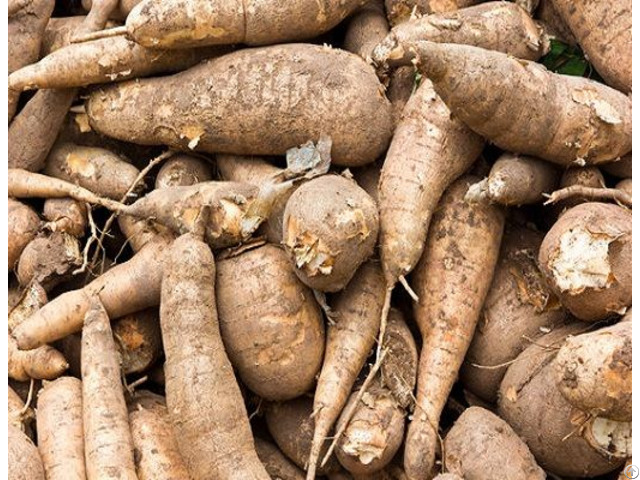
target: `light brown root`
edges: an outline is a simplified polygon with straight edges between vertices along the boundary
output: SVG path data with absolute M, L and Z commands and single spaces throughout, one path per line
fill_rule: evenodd
M 70 44 L 78 43 L 82 43 L 90 41 L 104 38 L 108 38 L 117 36 L 128 35 L 127 27 L 123 25 L 123 26 L 116 27 L 78 35 L 75 36 L 70 39 Z
M 20 412 L 20 417 L 24 416 L 29 409 L 33 396 L 35 384 L 34 378 L 30 379 L 30 383 L 27 398 L 25 402 L 25 404 Z
M 380 328 L 377 343 L 376 351 L 376 355 L 377 363 L 381 357 L 382 347 L 387 324 L 391 301 L 391 297 L 393 290 L 393 284 L 392 286 L 388 286 L 385 294 L 383 308 L 381 314 Z
M 121 204 L 126 204 L 127 200 L 132 197 L 133 193 L 149 172 L 160 163 L 176 154 L 176 151 L 170 149 L 151 160 L 139 173 L 126 192 L 120 200 Z M 101 248 L 105 238 L 117 217 L 117 213 L 113 213 L 106 221 L 102 230 L 99 238 L 97 238 L 98 246 Z M 98 260 L 100 249 L 96 249 L 91 260 L 92 269 L 95 266 Z M 92 235 L 87 242 L 85 249 L 88 251 L 88 247 L 94 236 L 94 232 L 92 227 Z
M 419 301 L 419 297 L 418 296 L 413 289 L 412 289 L 404 276 L 405 275 L 400 275 L 398 279 L 400 283 L 410 296 L 414 302 L 418 302 Z
M 628 208 L 632 208 L 632 197 L 627 193 L 619 189 L 613 188 L 602 188 L 588 187 L 581 185 L 574 185 L 555 191 L 548 196 L 548 200 L 544 203 L 545 205 L 552 204 L 574 197 L 580 197 L 592 201 L 613 201 L 620 205 Z
M 351 405 L 349 409 L 344 411 L 344 420 L 339 429 L 337 430 L 330 446 L 321 462 L 320 466 L 323 467 L 327 462 L 331 456 L 341 437 L 344 433 L 357 409 L 357 407 L 380 368 L 384 359 L 388 352 L 386 348 L 382 350 L 375 363 L 372 367 L 356 396 L 355 400 Z M 388 290 L 389 293 L 392 290 Z

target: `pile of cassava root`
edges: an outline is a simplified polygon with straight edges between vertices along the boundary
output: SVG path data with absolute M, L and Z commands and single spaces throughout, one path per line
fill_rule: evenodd
M 517 480 L 622 479 L 631 459 L 632 380 L 631 0 L 9 0 L 8 151 L 8 358 L 9 479 L 14 480 L 314 480 Z

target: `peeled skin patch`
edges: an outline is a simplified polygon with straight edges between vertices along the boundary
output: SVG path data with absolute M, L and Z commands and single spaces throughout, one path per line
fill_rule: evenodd
M 617 238 L 605 233 L 593 233 L 584 228 L 579 227 L 567 231 L 560 238 L 560 244 L 551 259 L 550 264 L 555 283 L 561 291 L 574 295 L 581 294 L 586 288 L 603 289 L 611 285 L 615 279 L 609 261 L 609 244 Z
M 619 422 L 600 417 L 597 417 L 592 423 L 587 433 L 586 438 L 589 443 L 595 448 L 620 459 L 630 457 L 632 453 L 631 448 L 632 439 L 631 422 Z

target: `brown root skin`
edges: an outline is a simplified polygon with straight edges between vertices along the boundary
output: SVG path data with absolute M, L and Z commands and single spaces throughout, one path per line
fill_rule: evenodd
M 554 5 L 554 0 L 540 0 L 538 7 L 535 12 L 535 18 L 545 33 L 550 38 L 557 39 L 566 44 L 573 46 L 577 46 L 577 41 L 571 30 L 558 12 Z
M 47 222 L 44 226 L 44 228 L 53 232 L 60 232 L 69 234 L 77 238 L 83 237 L 86 232 L 88 223 L 86 204 L 77 201 L 70 198 L 54 198 L 45 200 L 43 210 L 43 215 Z
M 420 300 L 414 307 L 415 318 L 423 337 L 417 384 L 416 407 L 407 433 L 403 467 L 410 478 L 424 478 L 433 468 L 438 442 L 438 426 L 441 414 L 473 336 L 498 258 L 504 222 L 504 212 L 497 207 L 464 202 L 464 194 L 477 177 L 465 176 L 453 183 L 442 198 L 430 227 L 424 251 L 412 279 L 412 284 Z
M 393 28 L 391 32 L 373 51 L 373 60 L 376 65 L 387 65 L 391 66 L 406 65 L 411 62 L 413 55 L 406 45 L 413 42 L 422 41 L 471 45 L 508 54 L 514 57 L 529 60 L 537 60 L 549 50 L 549 41 L 524 9 L 514 3 L 493 1 L 447 13 L 437 13 L 409 20 Z
M 615 185 L 615 189 L 619 190 L 625 193 L 629 196 L 629 199 L 631 202 L 632 198 L 632 178 L 628 178 L 622 180 Z
M 87 478 L 101 478 L 112 476 L 122 479 L 136 480 L 133 452 L 133 447 L 123 389 L 121 382 L 121 374 L 118 355 L 107 312 L 97 298 L 91 303 L 86 315 L 82 332 L 82 408 Z
M 40 456 L 37 448 L 25 434 L 13 425 L 9 425 L 8 430 L 8 478 L 13 479 L 17 479 L 22 478 L 32 480 L 45 480 L 44 470 Z
M 116 318 L 160 304 L 160 287 L 164 261 L 169 240 L 161 237 L 147 245 L 130 260 L 114 267 L 103 274 L 82 289 L 69 291 L 57 297 L 14 328 L 12 334 L 16 340 L 20 349 L 33 349 L 43 344 L 52 342 L 82 329 L 84 317 L 90 306 L 90 299 L 96 296 L 100 299 L 111 318 Z
M 556 371 L 558 387 L 565 398 L 575 407 L 597 416 L 619 421 L 631 421 L 632 406 L 631 373 L 631 322 L 627 321 L 567 339 L 556 357 Z
M 387 97 L 391 103 L 394 122 L 396 127 L 402 119 L 404 109 L 408 101 L 417 87 L 416 75 L 416 71 L 413 65 L 410 66 L 402 66 L 390 71 L 389 76 L 388 85 L 386 89 L 386 93 Z
M 182 71 L 195 65 L 203 59 L 225 53 L 229 50 L 221 47 L 179 50 L 162 50 L 145 48 L 124 37 L 115 37 L 95 40 L 78 44 L 71 44 L 58 49 L 38 62 L 24 67 L 12 73 L 8 79 L 10 89 L 20 91 L 38 89 L 57 89 L 79 87 L 148 76 Z
M 617 161 L 610 163 L 604 164 L 600 167 L 603 171 L 612 175 L 619 178 L 632 178 L 632 155 L 630 151 L 629 154 L 622 157 Z
M 455 118 L 435 92 L 430 81 L 424 81 L 406 105 L 402 119 L 396 130 L 381 172 L 379 188 L 380 234 L 380 255 L 387 285 L 392 287 L 401 275 L 405 275 L 412 271 L 419 259 L 424 246 L 431 217 L 444 190 L 458 177 L 470 167 L 482 150 L 483 140 Z
M 396 402 L 391 392 L 386 388 L 374 385 L 365 392 L 336 447 L 336 456 L 344 468 L 356 475 L 371 474 L 380 471 L 391 461 L 401 445 L 404 435 L 405 412 Z M 349 411 L 349 405 L 355 401 L 355 393 L 350 398 L 344 411 Z M 341 417 L 336 424 L 338 429 L 345 420 Z
M 277 446 L 268 441 L 264 440 L 259 437 L 254 437 L 254 441 L 257 453 L 267 472 L 273 478 L 284 480 L 304 480 L 305 476 L 303 471 L 284 455 Z
M 352 170 L 352 172 L 358 185 L 370 195 L 377 204 L 378 202 L 378 186 L 381 173 L 381 162 L 375 162 L 366 166 Z
M 444 455 L 443 464 L 448 471 L 466 478 L 470 475 L 479 480 L 493 480 L 496 471 L 500 471 L 504 478 L 539 480 L 547 479 L 546 475 L 538 465 L 528 447 L 504 420 L 489 411 L 479 407 L 470 407 L 463 412 L 454 425 L 449 431 L 444 441 Z
M 79 240 L 75 237 L 62 232 L 53 232 L 48 235 L 35 238 L 24 249 L 20 257 L 16 271 L 17 278 L 21 285 L 26 286 L 34 282 L 40 283 L 46 290 L 50 290 L 61 282 L 71 277 L 72 273 L 83 263 Z
M 163 237 L 169 240 L 173 239 L 175 236 L 169 229 L 150 219 L 139 218 L 127 215 L 119 215 L 117 219 L 119 227 L 133 251 L 138 252 L 148 243 L 157 238 Z
M 125 375 L 143 372 L 153 365 L 162 354 L 162 343 L 158 313 L 157 309 L 153 308 L 125 316 L 114 321 L 112 327 L 121 360 L 121 368 Z
M 319 3 L 312 0 L 303 0 L 299 2 L 245 4 L 241 1 L 218 0 L 212 3 L 192 2 L 188 0 L 164 0 L 160 1 L 145 1 L 133 8 L 127 17 L 126 24 L 128 33 L 138 44 L 155 48 L 183 48 L 208 45 L 244 43 L 250 45 L 266 45 L 278 43 L 289 43 L 313 38 L 330 30 L 365 2 L 361 0 L 332 1 Z M 224 25 L 223 29 L 214 25 Z
M 37 426 L 38 440 L 38 447 L 43 463 L 47 479 L 54 480 L 81 480 L 86 478 L 85 467 L 83 423 L 82 390 L 82 382 L 75 377 L 62 377 L 52 382 L 46 383 L 38 396 L 37 404 L 38 418 Z
M 335 292 L 344 288 L 350 280 L 358 267 L 372 255 L 378 237 L 379 223 L 377 208 L 373 199 L 352 180 L 336 175 L 327 175 L 310 181 L 299 187 L 290 197 L 285 209 L 283 225 L 283 236 L 285 248 L 295 268 L 296 275 L 309 287 L 325 292 Z
M 211 164 L 202 158 L 185 154 L 178 153 L 166 160 L 156 175 L 155 188 L 157 189 L 176 186 L 188 186 L 213 180 L 213 174 Z
M 99 205 L 109 209 L 115 212 L 121 211 L 124 207 L 121 203 L 105 198 L 100 197 L 88 190 L 66 181 L 18 168 L 9 168 L 8 179 L 8 195 L 17 198 L 63 198 L 70 197 L 82 202 Z
M 29 407 L 25 408 L 25 403 L 22 399 L 10 385 L 8 388 L 8 425 L 14 427 L 27 434 L 28 437 L 33 437 L 32 424 L 35 418 L 34 411 Z
M 125 20 L 130 12 L 138 4 L 143 0 L 119 0 L 116 7 L 110 14 L 110 18 L 117 20 Z M 82 0 L 82 5 L 84 9 L 88 11 L 92 9 L 93 1 L 91 0 Z
M 311 398 L 303 396 L 286 402 L 272 403 L 267 406 L 265 414 L 266 421 L 269 432 L 282 452 L 301 469 L 307 469 L 314 430 L 313 403 Z M 326 475 L 339 472 L 341 467 L 333 453 L 327 463 L 323 466 L 318 465 L 317 475 Z M 329 436 L 322 448 L 319 458 L 323 458 L 331 442 Z
M 330 308 L 335 314 L 334 324 L 329 324 L 322 368 L 318 379 L 313 402 L 314 430 L 309 459 L 308 474 L 319 463 L 321 450 L 335 422 L 344 408 L 354 384 L 374 345 L 379 332 L 383 298 L 385 293 L 384 279 L 379 264 L 374 260 L 370 260 L 359 268 L 350 282 L 335 298 Z
M 473 4 L 473 0 L 385 0 L 385 7 L 389 23 L 393 26 L 406 22 L 412 18 L 435 13 L 451 12 L 463 7 Z
M 501 381 L 509 365 L 523 349 L 529 345 L 531 340 L 562 325 L 566 321 L 567 314 L 560 304 L 558 298 L 547 285 L 543 275 L 537 264 L 538 253 L 544 234 L 525 227 L 510 225 L 505 230 L 499 258 L 477 327 L 460 372 L 460 379 L 463 386 L 486 402 L 495 403 Z
M 623 314 L 631 304 L 631 246 L 632 242 L 631 219 L 631 211 L 615 205 L 591 202 L 576 206 L 564 213 L 545 236 L 539 251 L 538 262 L 549 284 L 565 307 L 576 317 L 587 322 L 602 320 L 615 313 Z
M 551 193 L 558 184 L 559 172 L 547 162 L 533 157 L 514 155 L 516 154 L 505 153 L 494 163 L 487 178 L 470 187 L 465 198 L 469 201 L 487 201 L 507 206 L 516 206 L 539 203 L 544 199 L 544 194 Z
M 342 48 L 358 55 L 366 61 L 370 63 L 374 47 L 385 38 L 389 31 L 389 25 L 386 19 L 383 0 L 374 0 L 367 3 L 355 13 L 352 16 L 348 24 Z
M 12 198 L 8 198 L 8 216 L 7 220 L 8 228 L 8 264 L 9 270 L 14 269 L 23 250 L 34 238 L 41 226 L 41 220 L 32 208 Z
M 631 99 L 622 93 L 595 81 L 584 78 L 551 73 L 540 64 L 514 58 L 502 53 L 465 45 L 441 44 L 430 42 L 415 42 L 404 47 L 416 51 L 418 69 L 433 81 L 435 89 L 456 116 L 473 130 L 502 149 L 538 157 L 564 166 L 607 163 L 631 151 Z M 470 102 L 469 98 L 478 96 L 478 85 L 492 85 L 482 89 L 481 101 Z M 516 83 L 521 87 L 517 95 L 508 95 Z M 516 114 L 526 110 L 528 115 Z
M 221 338 L 216 307 L 215 277 L 216 271 L 212 252 L 207 245 L 189 233 L 177 239 L 170 248 L 169 257 L 163 276 L 160 315 L 166 361 L 165 365 L 167 405 L 180 452 L 192 478 L 226 478 L 236 480 L 266 480 L 270 478 L 257 456 L 244 402 Z M 199 378 L 197 383 L 191 380 L 195 377 Z M 197 295 L 199 302 L 192 302 Z
M 221 154 L 216 156 L 216 166 L 222 177 L 225 181 L 242 182 L 249 183 L 258 187 L 273 179 L 277 175 L 281 175 L 284 170 L 274 165 L 261 157 L 230 155 Z M 268 241 L 275 244 L 282 244 L 283 235 L 283 219 L 286 203 L 297 187 L 294 187 L 285 194 L 280 197 L 273 205 L 271 213 L 264 223 L 258 231 L 264 233 Z
M 588 444 L 581 434 L 581 427 L 585 426 L 590 417 L 578 409 L 574 408 L 564 399 L 557 385 L 554 358 L 568 335 L 576 335 L 584 332 L 586 327 L 581 322 L 573 324 L 557 329 L 538 339 L 520 354 L 510 366 L 501 384 L 498 402 L 498 413 L 526 443 L 541 467 L 546 470 L 562 477 L 593 477 L 613 471 L 623 464 L 623 460 L 613 459 L 600 453 Z
M 273 245 L 266 245 L 218 262 L 216 280 L 217 305 L 222 338 L 231 361 L 245 385 L 266 400 L 285 400 L 297 397 L 311 389 L 321 365 L 325 342 L 325 329 L 321 311 L 314 299 L 313 293 L 297 278 L 284 250 Z
M 105 197 L 114 200 L 120 200 L 126 193 L 137 177 L 140 171 L 128 162 L 107 149 L 77 145 L 72 143 L 62 143 L 55 146 L 48 155 L 43 173 L 49 176 L 75 184 L 88 190 L 101 197 Z
M 44 58 L 54 51 L 66 46 L 69 42 L 75 30 L 81 25 L 85 18 L 84 14 L 67 17 L 54 17 L 49 19 L 42 39 L 40 53 L 40 58 Z M 113 28 L 119 24 L 109 20 L 104 28 Z
M 29 101 L 9 126 L 8 141 L 8 160 L 9 168 L 22 168 L 29 171 L 39 171 L 43 168 L 45 159 L 57 138 L 65 118 L 77 93 L 77 89 L 58 89 L 56 90 L 43 90 L 36 93 Z M 117 0 L 97 0 L 89 13 L 78 27 L 75 33 L 84 33 L 101 29 L 105 26 L 109 13 L 115 6 Z
M 332 139 L 331 163 L 343 166 L 358 166 L 374 161 L 387 147 L 393 129 L 390 104 L 381 93 L 381 86 L 372 68 L 356 55 L 337 49 L 305 44 L 288 44 L 254 49 L 243 49 L 206 62 L 173 76 L 122 82 L 97 90 L 90 95 L 86 105 L 91 126 L 99 133 L 125 141 L 147 145 L 166 145 L 179 150 L 246 155 L 283 155 L 289 149 L 326 134 Z M 288 100 L 282 101 L 281 94 L 283 88 L 290 92 Z M 290 73 L 299 68 L 306 72 L 302 77 Z M 346 104 L 355 106 L 349 112 L 339 107 Z M 188 92 L 188 101 L 175 91 Z M 242 135 L 238 134 L 237 125 L 244 125 Z
M 9 15 L 8 26 L 8 70 L 9 74 L 25 66 L 37 61 L 45 29 L 54 7 L 56 1 L 48 0 L 37 0 L 22 3 L 14 2 L 15 11 Z M 20 90 L 8 89 L 8 119 L 10 123 L 16 112 L 20 96 Z
M 205 225 L 207 242 L 214 248 L 223 248 L 236 245 L 249 238 L 264 219 L 263 217 L 252 217 L 249 212 L 253 204 L 260 198 L 258 187 L 249 184 L 230 182 L 211 181 L 196 185 L 163 188 L 154 190 L 130 205 L 119 207 L 122 213 L 144 219 L 151 219 L 179 234 L 195 231 L 197 221 L 202 214 L 206 215 Z M 249 220 L 255 220 L 248 229 L 244 227 Z
M 21 5 L 14 4 L 18 8 L 13 14 L 9 16 L 8 27 L 8 72 L 11 73 L 25 66 L 37 61 L 44 32 L 55 5 L 55 0 L 35 0 L 33 1 L 25 2 Z
M 383 348 L 390 351 L 381 367 L 381 377 L 384 384 L 392 393 L 397 403 L 406 410 L 414 405 L 414 391 L 416 382 L 419 359 L 418 352 L 414 337 L 407 325 L 401 312 L 394 308 L 390 308 L 383 344 Z
M 614 188 L 591 188 L 578 185 L 573 186 L 554 191 L 549 195 L 545 205 L 557 203 L 570 198 L 577 197 L 588 202 L 601 202 L 610 201 L 628 208 L 632 208 L 632 196 L 622 189 Z
M 149 410 L 138 404 L 129 414 L 129 422 L 133 441 L 136 470 L 138 480 L 186 480 L 190 478 L 178 449 L 178 442 L 174 435 L 166 413 L 166 407 L 156 407 Z
M 8 377 L 18 381 L 27 381 L 31 379 L 43 379 L 52 380 L 61 375 L 69 366 L 63 355 L 57 350 L 47 345 L 44 345 L 33 350 L 25 351 L 19 350 L 15 339 L 9 333 L 8 340 Z M 46 303 L 47 299 L 46 293 L 39 284 L 35 283 L 25 289 L 18 304 L 10 309 L 8 320 L 9 332 Z
M 613 87 L 626 93 L 630 93 L 632 84 L 631 16 L 632 2 L 627 0 L 604 4 L 596 3 L 584 3 L 576 4 L 570 0 L 553 0 L 554 7 L 571 30 L 591 63 L 606 82 Z

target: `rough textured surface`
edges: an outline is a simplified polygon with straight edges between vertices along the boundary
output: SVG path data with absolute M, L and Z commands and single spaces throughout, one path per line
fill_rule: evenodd
M 295 266 L 295 272 L 302 281 L 310 287 L 321 291 L 334 292 L 343 289 L 360 265 L 372 255 L 378 236 L 379 223 L 377 209 L 374 200 L 352 180 L 336 175 L 327 175 L 308 182 L 297 189 L 291 196 L 285 209 L 283 228 L 283 239 L 286 250 Z
M 549 37 L 557 39 L 569 45 L 573 46 L 577 45 L 577 41 L 571 30 L 555 7 L 553 0 L 540 0 L 538 7 L 535 12 L 535 18 Z
M 418 68 L 433 81 L 436 91 L 455 115 L 472 129 L 502 149 L 535 156 L 566 166 L 574 164 L 595 164 L 613 161 L 631 150 L 631 99 L 622 93 L 595 81 L 584 78 L 551 73 L 539 64 L 510 57 L 503 53 L 484 50 L 473 46 L 419 42 L 413 45 L 418 54 Z M 514 83 L 518 85 L 518 95 L 511 95 Z
M 304 480 L 305 476 L 303 471 L 299 468 L 284 455 L 277 446 L 268 441 L 255 436 L 254 440 L 258 456 L 272 479 L 275 478 L 281 480 Z
M 229 49 L 216 48 L 173 50 L 148 49 L 124 37 L 112 37 L 75 44 L 71 44 L 58 49 L 36 63 L 26 66 L 11 74 L 8 81 L 10 88 L 19 91 L 37 89 L 55 89 L 85 86 L 167 73 L 179 72 L 195 65 L 204 59 L 224 53 Z
M 216 304 L 215 282 L 216 272 L 213 255 L 207 245 L 190 234 L 186 234 L 176 240 L 170 249 L 168 264 L 163 276 L 160 315 L 166 361 L 165 365 L 167 406 L 180 451 L 190 475 L 196 478 L 225 478 L 231 480 L 269 480 L 269 476 L 257 456 L 246 409 L 220 334 Z
M 41 458 L 36 447 L 28 437 L 21 431 L 13 425 L 8 425 L 8 479 L 13 480 L 44 480 L 45 476 Z
M 254 49 L 245 49 L 207 62 L 171 77 L 126 82 L 106 87 L 91 94 L 86 105 L 91 124 L 98 132 L 123 140 L 144 144 L 164 144 L 184 150 L 192 149 L 209 152 L 248 155 L 282 155 L 289 149 L 326 134 L 332 138 L 332 162 L 339 165 L 355 166 L 371 162 L 385 150 L 392 132 L 391 108 L 371 67 L 355 55 L 343 51 L 312 45 L 291 44 Z M 338 108 L 349 104 L 349 109 Z M 284 98 L 281 91 L 289 92 Z
M 16 274 L 21 285 L 26 286 L 34 281 L 40 284 L 48 290 L 71 276 L 73 272 L 82 265 L 82 254 L 80 250 L 80 244 L 77 238 L 63 232 L 53 232 L 49 235 L 39 237 L 31 241 L 23 250 L 18 263 Z
M 485 401 L 492 403 L 496 402 L 499 386 L 510 361 L 514 360 L 521 351 L 529 345 L 528 339 L 533 339 L 563 324 L 567 315 L 556 296 L 546 284 L 545 280 L 536 263 L 539 247 L 543 238 L 543 234 L 525 227 L 511 225 L 505 231 L 499 259 L 488 294 L 485 300 L 481 316 L 460 373 L 460 377 L 464 387 Z
M 467 194 L 467 199 L 474 201 L 488 201 L 498 203 L 507 206 L 517 206 L 528 204 L 541 203 L 544 199 L 544 194 L 550 194 L 555 188 L 559 179 L 559 172 L 547 162 L 534 157 L 524 156 L 509 153 L 505 153 L 494 163 L 487 178 L 478 183 L 471 186 Z
M 185 48 L 191 46 L 242 43 L 253 45 L 261 45 L 297 41 L 315 37 L 331 29 L 364 3 L 364 0 L 303 0 L 296 2 L 274 2 L 262 0 L 216 0 L 146 0 L 134 8 L 127 17 L 126 25 L 129 33 L 136 42 L 149 47 Z
M 380 254 L 387 284 L 393 285 L 400 275 L 406 275 L 416 266 L 424 246 L 431 217 L 444 190 L 458 177 L 468 169 L 482 150 L 483 140 L 452 116 L 450 111 L 435 92 L 431 83 L 425 80 L 407 104 L 386 156 L 380 177 L 379 192 L 380 228 Z
M 311 292 L 296 276 L 285 252 L 274 245 L 266 245 L 218 262 L 216 280 L 217 305 L 222 338 L 230 359 L 242 380 L 251 390 L 267 400 L 284 400 L 297 397 L 311 389 L 321 365 L 325 341 L 324 324 L 321 311 Z
M 367 61 L 371 61 L 371 56 L 374 48 L 379 42 L 383 40 L 389 31 L 389 26 L 385 15 L 384 4 L 383 0 L 371 0 L 355 13 L 349 21 L 346 32 L 342 48 L 358 55 Z
M 373 53 L 373 60 L 379 65 L 404 63 L 411 58 L 411 54 L 405 47 L 408 43 L 425 40 L 441 43 L 450 43 L 470 45 L 506 53 L 515 57 L 530 60 L 537 60 L 548 51 L 548 41 L 538 26 L 522 8 L 511 2 L 493 1 L 447 13 L 438 13 L 406 21 L 392 29 L 391 33 L 376 47 Z
M 414 16 L 418 16 L 435 13 L 449 12 L 477 3 L 482 0 L 385 0 L 385 5 L 388 19 L 391 25 L 396 25 L 405 22 Z
M 501 384 L 498 405 L 498 413 L 526 443 L 541 467 L 558 475 L 572 477 L 592 477 L 612 471 L 622 465 L 621 461 L 607 459 L 588 444 L 579 431 L 588 418 L 584 412 L 574 408 L 565 400 L 557 386 L 554 359 L 558 350 L 567 336 L 582 333 L 585 329 L 585 324 L 575 323 L 565 327 L 557 329 L 541 338 L 524 350 L 510 366 Z
M 544 480 L 548 477 L 537 464 L 533 456 L 526 445 L 505 421 L 489 411 L 479 407 L 470 407 L 463 412 L 446 436 L 443 449 L 445 453 L 444 464 L 447 470 L 460 476 L 467 480 L 494 480 L 497 471 L 505 478 L 516 480 Z
M 419 358 L 415 340 L 404 319 L 402 314 L 399 310 L 392 308 L 389 313 L 383 342 L 384 348 L 388 348 L 388 353 L 381 367 L 381 377 L 385 385 L 392 393 L 397 403 L 402 407 L 406 409 L 413 406 L 414 400 L 414 391 L 416 382 Z
M 178 445 L 167 416 L 167 408 L 163 405 L 155 405 L 151 408 L 144 408 L 144 402 L 137 402 L 133 410 L 129 414 L 129 420 L 134 448 L 134 456 L 138 480 L 188 480 L 190 477 L 179 452 Z
M 313 402 L 314 420 L 313 443 L 310 458 L 315 461 L 326 438 L 345 405 L 356 380 L 375 344 L 379 331 L 385 291 L 384 280 L 379 264 L 376 260 L 369 260 L 360 267 L 344 290 L 331 300 L 331 309 L 334 315 L 333 321 L 328 325 L 327 339 L 322 369 L 318 378 Z
M 77 201 L 70 198 L 54 198 L 45 200 L 43 208 L 43 216 L 47 221 L 46 228 L 54 232 L 63 232 L 78 238 L 83 237 L 87 228 L 88 222 L 86 204 Z
M 8 198 L 8 215 L 7 219 L 8 231 L 8 264 L 9 270 L 14 269 L 23 250 L 34 238 L 41 225 L 41 221 L 35 211 L 30 207 L 14 199 Z
M 75 377 L 62 377 L 52 382 L 45 384 L 38 396 L 37 403 L 37 421 L 38 447 L 48 480 L 85 480 L 85 460 L 83 427 L 82 382 Z
M 283 453 L 300 468 L 306 469 L 314 431 L 313 404 L 311 399 L 305 396 L 286 402 L 269 404 L 266 410 L 266 421 L 269 432 Z M 317 474 L 322 475 L 339 472 L 341 468 L 333 453 L 324 467 L 318 469 Z M 327 438 L 322 448 L 320 458 L 323 458 L 332 440 Z
M 156 189 L 175 186 L 187 186 L 208 181 L 213 180 L 213 174 L 211 164 L 202 158 L 185 154 L 178 153 L 164 162 L 156 176 L 155 187 Z
M 44 170 L 44 174 L 73 183 L 89 190 L 98 195 L 116 200 L 120 200 L 131 186 L 139 173 L 138 169 L 109 150 L 101 148 L 81 146 L 70 143 L 63 143 L 55 146 L 48 156 Z M 114 172 L 119 172 L 115 176 Z
M 158 311 L 154 308 L 127 315 L 114 321 L 112 328 L 121 359 L 121 367 L 125 375 L 144 372 L 158 360 L 162 354 L 162 344 Z
M 615 325 L 573 337 L 569 337 L 559 351 L 556 359 L 558 387 L 566 399 L 574 406 L 586 412 L 618 421 L 632 421 L 632 352 L 631 321 L 622 321 Z
M 632 175 L 632 155 L 630 151 L 628 154 L 624 156 L 618 161 L 611 163 L 604 164 L 601 166 L 602 170 L 610 174 L 619 178 L 630 178 Z
M 442 197 L 429 230 L 429 234 L 423 254 L 412 278 L 412 285 L 420 300 L 414 306 L 415 319 L 423 338 L 418 374 L 415 412 L 407 433 L 403 467 L 410 478 L 422 478 L 429 474 L 434 465 L 438 438 L 438 426 L 441 414 L 473 336 L 498 258 L 505 215 L 497 207 L 465 202 L 464 195 L 469 185 L 478 178 L 466 175 L 454 183 Z
M 601 2 L 597 1 L 577 3 L 571 0 L 552 0 L 555 8 L 569 27 L 592 64 L 608 84 L 626 93 L 631 91 L 632 81 L 632 0 L 620 0 L 613 2 Z
M 593 202 L 581 204 L 567 211 L 548 232 L 540 248 L 538 262 L 550 286 L 556 293 L 565 307 L 577 318 L 587 321 L 601 320 L 614 313 L 622 314 L 631 304 L 632 296 L 631 257 L 632 236 L 631 225 L 632 216 L 630 211 L 616 205 Z
M 220 154 L 216 156 L 216 166 L 222 178 L 228 181 L 249 183 L 259 187 L 269 180 L 273 179 L 274 175 L 282 174 L 283 170 L 269 162 L 268 159 L 261 157 Z M 295 190 L 296 185 L 285 194 L 279 197 L 273 205 L 269 216 L 259 231 L 264 233 L 268 241 L 275 244 L 282 244 L 283 234 L 283 220 L 285 207 L 288 200 Z
M 404 435 L 405 413 L 395 400 L 390 390 L 386 388 L 374 385 L 365 392 L 345 430 L 336 448 L 336 455 L 340 463 L 349 471 L 355 475 L 365 475 L 380 471 L 391 461 L 401 445 Z M 345 412 L 355 400 L 355 391 L 346 404 Z M 339 418 L 335 428 L 339 428 L 345 422 L 344 418 Z
M 168 240 L 159 238 L 150 243 L 130 260 L 114 267 L 81 289 L 63 293 L 33 314 L 13 330 L 13 335 L 16 339 L 20 348 L 29 349 L 63 338 L 82 329 L 84 316 L 90 307 L 90 299 L 96 297 L 101 301 L 111 318 L 116 318 L 160 304 L 160 287 Z
M 82 335 L 82 412 L 87 480 L 110 478 L 125 480 L 136 480 L 132 440 L 129 427 L 118 355 L 113 337 L 108 315 L 104 307 L 95 299 L 86 315 Z
M 47 23 L 55 5 L 55 0 L 37 0 L 25 1 L 20 4 L 15 0 L 9 4 L 10 9 L 19 5 L 18 10 L 8 17 L 8 70 L 9 74 L 38 60 L 41 44 Z M 10 122 L 15 113 L 20 95 L 19 91 L 9 90 L 8 95 L 8 118 Z

